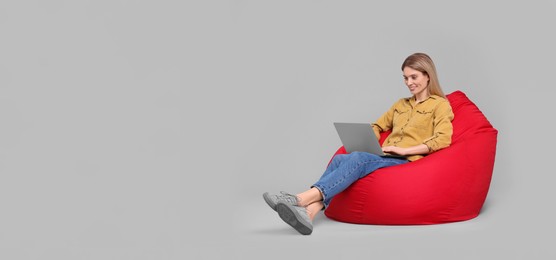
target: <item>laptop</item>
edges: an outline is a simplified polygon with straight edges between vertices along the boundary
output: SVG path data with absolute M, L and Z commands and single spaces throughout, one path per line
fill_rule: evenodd
M 402 158 L 405 159 L 406 157 L 401 155 L 389 154 L 385 154 L 382 149 L 375 135 L 370 123 L 343 123 L 335 122 L 334 125 L 337 131 L 341 141 L 348 154 L 355 151 L 366 152 L 378 155 L 384 157 Z

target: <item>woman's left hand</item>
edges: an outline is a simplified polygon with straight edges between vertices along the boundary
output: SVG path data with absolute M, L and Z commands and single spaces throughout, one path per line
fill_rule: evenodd
M 394 146 L 384 146 L 386 147 L 382 147 L 383 152 L 387 153 L 391 153 L 399 155 L 406 155 L 405 150 L 407 149 L 403 148 Z
M 430 150 L 427 145 L 424 144 L 420 144 L 415 146 L 405 148 L 393 146 L 388 146 L 382 147 L 382 150 L 387 153 L 392 153 L 405 156 L 411 155 L 422 154 L 422 155 L 430 153 Z

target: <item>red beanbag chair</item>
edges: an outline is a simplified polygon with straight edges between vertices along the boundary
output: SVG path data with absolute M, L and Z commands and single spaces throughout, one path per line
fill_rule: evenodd
M 452 142 L 450 146 L 416 161 L 401 165 L 380 169 L 355 182 L 345 190 L 334 197 L 325 211 L 325 216 L 338 221 L 363 224 L 406 225 L 413 224 L 433 224 L 467 220 L 478 216 L 486 198 L 490 183 L 494 165 L 497 137 L 497 132 L 474 103 L 460 90 L 447 95 L 454 113 Z M 347 153 L 342 146 L 335 154 Z M 381 139 L 382 144 L 388 133 L 384 133 Z

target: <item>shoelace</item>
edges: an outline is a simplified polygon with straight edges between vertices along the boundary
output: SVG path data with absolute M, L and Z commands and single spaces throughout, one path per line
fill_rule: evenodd
M 279 192 L 283 195 L 276 195 L 278 200 L 282 200 L 289 203 L 293 205 L 297 205 L 297 196 L 283 191 Z
M 305 207 L 297 206 L 297 196 L 283 191 L 279 192 L 283 195 L 276 195 L 278 199 L 278 200 L 282 200 L 292 204 L 296 206 L 295 209 L 303 213 L 302 215 L 301 213 L 302 218 L 311 223 L 312 222 L 310 219 L 309 214 L 309 210 Z

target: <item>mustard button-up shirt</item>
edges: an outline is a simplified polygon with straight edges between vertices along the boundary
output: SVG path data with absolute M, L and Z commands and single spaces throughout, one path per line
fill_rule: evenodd
M 435 95 L 431 95 L 425 100 L 417 103 L 414 97 L 400 99 L 372 125 L 375 135 L 379 138 L 380 132 L 392 130 L 391 134 L 387 137 L 382 146 L 388 146 L 409 147 L 424 144 L 428 147 L 430 152 L 435 152 L 450 145 L 453 131 L 451 120 L 452 121 L 454 117 L 450 103 L 444 98 Z M 424 157 L 424 155 L 410 155 L 407 160 L 414 161 Z

